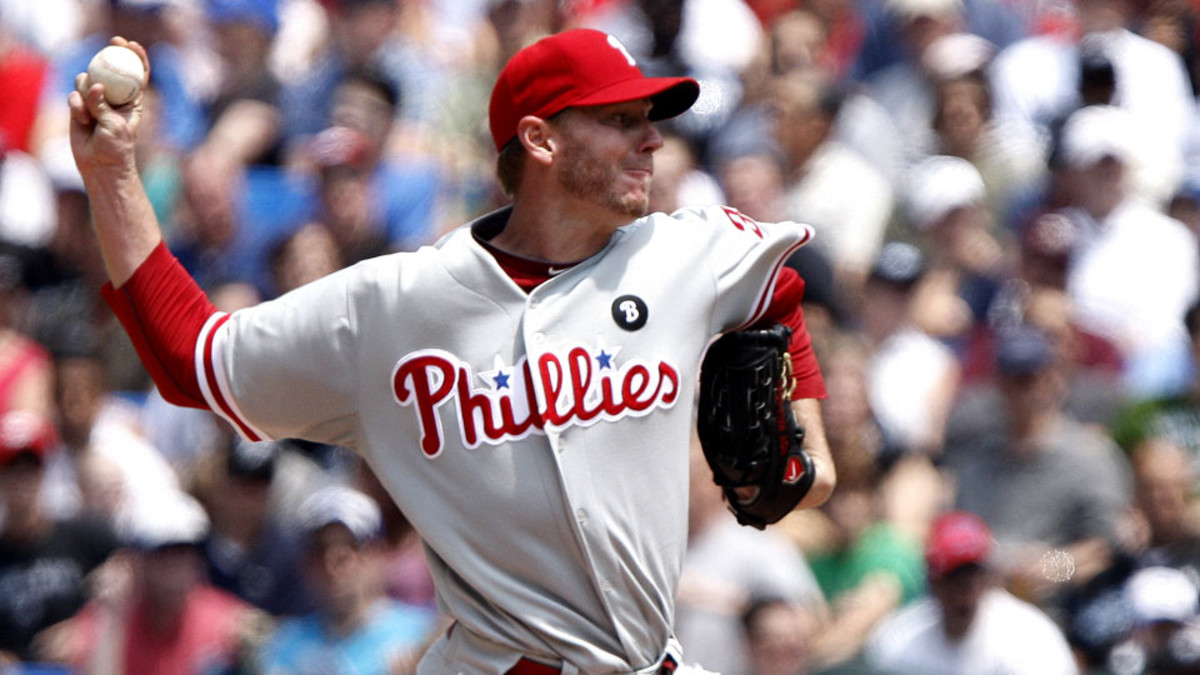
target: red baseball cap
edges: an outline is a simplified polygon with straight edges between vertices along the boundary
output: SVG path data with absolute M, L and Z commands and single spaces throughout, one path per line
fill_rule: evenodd
M 593 29 L 573 29 L 546 37 L 520 51 L 512 57 L 501 72 L 492 92 L 489 108 L 489 123 L 496 149 L 500 149 L 516 135 L 518 121 L 528 114 L 546 118 L 568 107 L 612 104 L 645 98 L 652 99 L 650 119 L 656 121 L 676 116 L 690 108 L 699 95 L 699 83 L 688 77 L 651 78 L 644 76 L 633 57 L 615 37 Z
M 56 437 L 53 427 L 47 420 L 38 414 L 26 411 L 16 410 L 0 415 L 0 467 L 6 466 L 21 454 L 30 453 L 39 460 L 43 460 L 55 443 Z
M 951 512 L 938 517 L 932 525 L 926 544 L 926 560 L 928 572 L 931 577 L 940 578 L 965 565 L 972 564 L 983 564 L 990 554 L 992 545 L 992 536 L 985 522 L 976 515 L 965 512 Z

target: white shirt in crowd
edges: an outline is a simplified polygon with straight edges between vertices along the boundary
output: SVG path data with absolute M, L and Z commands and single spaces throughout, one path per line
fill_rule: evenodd
M 787 196 L 787 216 L 797 221 L 811 224 L 819 235 L 814 240 L 836 266 L 866 272 L 878 253 L 894 206 L 894 193 L 886 177 L 869 164 L 857 151 L 832 139 L 823 144 L 805 165 L 803 177 L 791 186 Z
M 906 328 L 890 336 L 877 347 L 869 362 L 868 381 L 868 394 L 871 407 L 886 436 L 893 442 L 910 449 L 928 447 L 938 441 L 944 421 L 941 417 L 943 406 L 938 403 L 940 391 L 949 377 L 956 377 L 957 362 L 952 351 L 939 341 L 914 328 Z
M 1070 649 L 1059 628 L 1040 610 L 1001 589 L 993 588 L 982 598 L 976 617 L 966 636 L 959 642 L 951 642 L 943 631 L 941 609 L 935 599 L 927 597 L 913 603 L 884 620 L 871 636 L 866 647 L 866 657 L 872 664 L 901 675 L 1075 675 L 1078 671 Z
M 1076 208 L 1069 211 L 1071 218 L 1083 228 L 1085 241 L 1075 255 L 1069 273 L 1067 290 L 1081 324 L 1113 338 L 1127 357 L 1129 375 L 1140 378 L 1129 383 L 1141 389 L 1161 389 L 1170 383 L 1158 385 L 1150 375 L 1139 377 L 1138 373 L 1167 373 L 1178 370 L 1176 361 L 1162 363 L 1187 345 L 1183 316 L 1200 289 L 1200 255 L 1196 237 L 1181 223 L 1136 200 L 1127 200 L 1100 223 Z
M 1089 35 L 1086 40 L 1093 41 L 1112 63 L 1116 77 L 1116 89 L 1113 104 L 1128 111 L 1135 120 L 1140 138 L 1135 165 L 1135 183 L 1144 196 L 1159 202 L 1169 197 L 1181 180 L 1183 173 L 1183 146 L 1195 113 L 1195 105 L 1181 59 L 1171 49 L 1126 30 L 1106 33 Z M 1029 123 L 1046 133 L 1053 122 L 1065 116 L 1082 103 L 1078 92 L 1080 44 L 1055 36 L 1031 36 L 999 52 L 990 71 L 997 118 Z

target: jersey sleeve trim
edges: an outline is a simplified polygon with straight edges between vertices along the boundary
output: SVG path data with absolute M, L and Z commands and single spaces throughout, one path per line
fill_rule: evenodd
M 227 378 L 222 347 L 227 337 L 227 323 L 230 316 L 224 313 L 216 313 L 203 326 L 196 343 L 195 365 L 201 391 L 210 408 L 234 427 L 242 437 L 249 441 L 255 442 L 270 439 L 269 435 L 261 431 L 248 421 L 237 405 Z
M 813 230 L 805 225 L 803 237 L 788 248 L 777 258 L 760 292 L 751 316 L 741 324 L 729 330 L 743 330 L 759 321 L 766 312 L 771 300 L 781 270 L 788 259 L 800 248 L 806 244 L 812 238 Z
M 221 361 L 210 358 L 210 354 L 220 354 L 216 338 L 227 332 L 221 329 L 229 318 L 228 314 L 219 312 L 163 242 L 161 241 L 120 288 L 106 283 L 100 292 L 129 335 L 143 363 L 165 400 L 175 405 L 210 409 L 225 419 L 244 437 L 250 440 L 262 440 L 268 436 L 247 422 L 235 403 Z

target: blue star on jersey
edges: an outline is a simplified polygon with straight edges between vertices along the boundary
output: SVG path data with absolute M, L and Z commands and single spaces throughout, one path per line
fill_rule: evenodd
M 605 351 L 602 350 L 599 355 L 596 356 L 597 363 L 601 369 L 610 369 L 612 356 Z

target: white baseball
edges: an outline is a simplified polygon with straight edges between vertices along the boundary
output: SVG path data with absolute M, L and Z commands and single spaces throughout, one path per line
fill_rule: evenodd
M 89 86 L 96 83 L 104 84 L 105 97 L 109 104 L 116 106 L 123 105 L 133 100 L 140 90 L 146 74 L 141 58 L 131 49 L 122 46 L 110 45 L 102 49 L 93 57 L 88 66 L 87 71 Z

